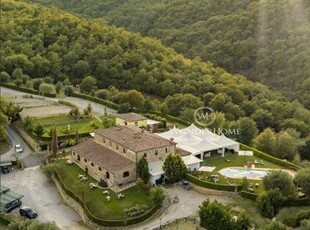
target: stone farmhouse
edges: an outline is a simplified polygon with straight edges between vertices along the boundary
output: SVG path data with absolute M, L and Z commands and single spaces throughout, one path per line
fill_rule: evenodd
M 137 179 L 136 170 L 136 163 L 144 156 L 148 162 L 163 161 L 167 153 L 176 153 L 176 144 L 172 141 L 146 131 L 135 126 L 126 125 L 128 126 L 118 126 L 105 129 L 101 129 L 96 131 L 93 138 L 87 141 L 72 147 L 72 158 L 80 167 L 97 180 L 105 180 L 109 186 L 121 186 L 134 181 Z

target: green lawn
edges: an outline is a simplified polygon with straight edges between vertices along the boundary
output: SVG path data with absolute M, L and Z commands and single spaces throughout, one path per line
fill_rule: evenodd
M 218 183 L 223 184 L 230 184 L 228 183 L 237 184 L 241 184 L 242 179 L 238 179 L 226 178 L 219 173 L 217 172 L 224 168 L 229 167 L 243 167 L 245 163 L 250 162 L 254 162 L 254 160 L 256 160 L 261 161 L 262 159 L 258 157 L 254 156 L 238 156 L 238 154 L 227 153 L 225 154 L 225 158 L 230 160 L 230 162 L 225 161 L 225 160 L 220 154 L 212 153 L 214 154 L 210 157 L 205 159 L 205 161 L 201 163 L 201 166 L 214 166 L 216 167 L 214 171 L 212 172 L 196 172 L 195 174 L 196 176 L 206 180 L 211 181 L 210 179 L 210 175 L 218 175 L 219 181 Z M 255 192 L 256 193 L 260 193 L 264 191 L 262 185 L 261 180 L 247 180 L 254 186 L 252 186 Z M 262 165 L 257 165 L 254 167 L 259 168 L 263 168 L 282 169 L 283 167 L 267 161 L 263 160 L 264 164 Z M 258 187 L 255 186 L 256 183 L 259 183 Z
M 91 213 L 98 218 L 109 220 L 122 220 L 124 217 L 123 210 L 126 208 L 130 208 L 136 205 L 147 205 L 151 209 L 154 205 L 152 200 L 150 196 L 138 191 L 136 186 L 130 188 L 122 192 L 126 196 L 122 199 L 118 199 L 117 194 L 109 190 L 110 192 L 111 201 L 106 201 L 106 195 L 103 194 L 100 188 L 89 189 L 89 183 L 93 182 L 94 183 L 98 182 L 94 178 L 89 177 L 87 181 L 83 182 L 78 179 L 78 174 L 84 174 L 86 173 L 75 164 L 70 166 L 65 163 L 66 162 L 62 160 L 57 163 L 60 167 L 57 169 L 63 181 L 69 190 L 76 194 L 80 199 L 84 201 L 88 208 Z
M 36 124 L 40 123 L 40 124 L 44 125 L 44 128 L 47 132 L 44 133 L 43 137 L 49 137 L 49 132 L 48 132 L 55 124 L 56 126 L 58 136 L 75 135 L 77 129 L 79 134 L 94 132 L 93 131 L 99 128 L 104 128 L 104 125 L 94 117 L 89 120 L 89 119 L 82 121 L 79 122 L 74 120 L 74 118 L 68 115 L 60 115 L 62 116 L 57 116 L 38 119 L 34 120 Z M 67 133 L 63 131 L 68 128 L 68 125 L 70 125 L 71 132 Z M 98 118 L 102 119 L 106 118 L 111 119 L 115 119 L 108 116 L 101 116 Z M 57 123 L 62 123 L 62 125 L 57 125 Z

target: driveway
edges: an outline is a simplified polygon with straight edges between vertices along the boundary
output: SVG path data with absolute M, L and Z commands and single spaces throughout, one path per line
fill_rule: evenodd
M 158 228 L 160 225 L 175 219 L 177 219 L 185 217 L 192 216 L 198 213 L 199 207 L 203 201 L 207 198 L 211 200 L 217 200 L 223 203 L 229 203 L 229 197 L 221 195 L 214 195 L 216 194 L 208 195 L 210 194 L 204 195 L 194 190 L 189 191 L 184 189 L 180 186 L 175 186 L 168 189 L 163 190 L 171 197 L 171 201 L 176 195 L 179 199 L 179 202 L 175 204 L 171 204 L 160 216 L 155 217 L 149 221 L 141 224 L 141 225 L 130 228 L 130 229 L 135 230 L 150 230 L 154 228 Z
M 50 182 L 39 167 L 35 167 L 31 168 L 28 168 L 22 171 L 14 171 L 8 174 L 1 174 L 1 185 L 8 187 L 13 191 L 25 195 L 22 199 L 23 205 L 30 206 L 38 212 L 38 220 L 43 221 L 54 221 L 61 229 L 70 230 L 83 230 L 87 229 L 83 224 L 80 216 L 76 213 L 69 207 L 64 204 L 61 197 L 58 192 L 53 183 Z M 16 209 L 12 212 L 18 215 L 18 209 Z
M 10 127 L 7 128 L 9 139 L 10 139 L 12 144 L 12 148 L 7 152 L 4 154 L 0 155 L 1 161 L 11 161 L 12 158 L 11 157 L 15 152 L 14 146 L 19 143 L 22 147 L 24 151 L 21 153 L 16 153 L 19 155 L 19 159 L 22 159 L 27 157 L 28 156 L 33 152 L 23 139 Z

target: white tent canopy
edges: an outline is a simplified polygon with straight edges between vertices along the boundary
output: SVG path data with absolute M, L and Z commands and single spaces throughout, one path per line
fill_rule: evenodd
M 201 141 L 190 144 L 189 146 L 199 150 L 202 152 L 203 152 L 211 151 L 215 149 L 219 149 L 222 147 L 209 141 L 205 139 L 202 139 Z
M 191 154 L 195 155 L 206 152 L 214 150 L 222 150 L 223 155 L 224 157 L 224 149 L 226 148 L 233 149 L 238 152 L 240 148 L 240 144 L 233 140 L 228 138 L 223 134 L 220 136 L 211 132 L 210 130 L 206 129 L 201 129 L 193 124 L 189 125 L 191 126 L 185 128 L 181 130 L 175 127 L 167 132 L 157 134 L 160 136 L 167 139 L 173 139 L 177 143 L 177 147 L 191 153 Z

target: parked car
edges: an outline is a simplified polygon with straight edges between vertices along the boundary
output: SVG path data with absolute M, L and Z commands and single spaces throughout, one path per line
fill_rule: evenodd
M 5 206 L 4 208 L 4 212 L 7 213 L 8 213 L 14 209 L 21 206 L 22 205 L 22 201 L 21 200 L 18 200 L 14 201 L 14 202 L 10 204 Z
M 188 181 L 182 181 L 181 184 L 182 188 L 187 189 L 185 190 L 190 190 L 191 189 L 190 185 Z
M 9 166 L 2 166 L 1 169 L 2 173 L 5 174 L 9 173 L 10 171 Z
M 24 207 L 20 208 L 19 212 L 21 216 L 24 216 L 30 219 L 36 218 L 38 216 L 37 212 L 33 210 L 30 207 L 26 206 L 22 206 Z
M 17 144 L 19 145 L 15 145 L 15 151 L 18 153 L 22 153 L 23 151 L 23 147 L 22 149 L 21 145 Z

